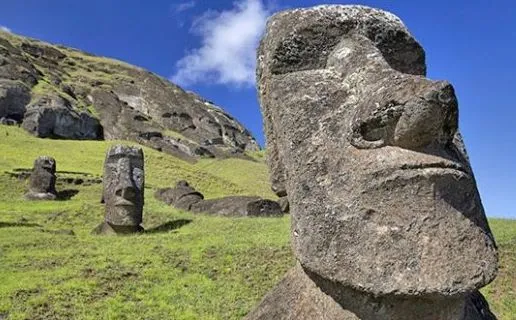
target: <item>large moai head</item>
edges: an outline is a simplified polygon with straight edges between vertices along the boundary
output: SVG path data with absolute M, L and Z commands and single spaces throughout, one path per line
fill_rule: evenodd
M 26 196 L 27 199 L 34 200 L 52 200 L 56 199 L 57 193 L 55 188 L 56 178 L 56 162 L 54 158 L 46 156 L 39 156 L 34 162 L 33 170 L 30 176 L 29 183 L 29 190 Z
M 104 186 L 103 196 L 105 203 L 105 222 L 116 231 L 137 231 L 141 228 L 144 200 L 144 159 L 143 152 L 141 148 L 119 145 L 115 145 L 108 150 L 105 161 L 104 168 L 103 182 Z
M 426 78 L 425 52 L 397 17 L 387 12 L 360 6 L 321 6 L 281 12 L 270 18 L 258 52 L 257 81 L 267 140 L 268 160 L 273 182 L 284 186 L 288 195 L 292 217 L 292 239 L 296 257 L 306 270 L 332 282 L 378 296 L 389 294 L 427 296 L 453 296 L 470 292 L 489 283 L 496 276 L 497 264 L 496 247 L 486 219 L 469 161 L 458 128 L 458 106 L 453 87 L 447 81 L 433 81 Z

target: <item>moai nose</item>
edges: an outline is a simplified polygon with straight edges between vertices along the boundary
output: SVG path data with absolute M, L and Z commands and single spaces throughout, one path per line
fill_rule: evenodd
M 412 149 L 426 146 L 434 142 L 444 144 L 452 140 L 458 126 L 458 113 L 457 100 L 452 85 L 445 81 L 436 81 L 423 88 L 418 97 L 407 102 L 404 108 L 403 112 L 396 125 L 393 140 L 393 144 L 400 147 Z
M 135 198 L 136 192 L 135 188 L 132 186 L 124 186 L 119 184 L 116 189 L 115 192 L 116 195 L 123 198 L 127 200 L 132 200 Z
M 118 166 L 118 172 L 119 172 L 117 184 L 115 190 L 116 195 L 123 198 L 127 200 L 134 200 L 136 195 L 136 189 L 131 178 L 131 174 L 130 165 L 128 159 L 120 159 Z

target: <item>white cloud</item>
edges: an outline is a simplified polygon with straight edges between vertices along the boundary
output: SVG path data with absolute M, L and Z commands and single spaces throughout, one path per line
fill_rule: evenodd
M 11 33 L 12 31 L 10 28 L 3 26 L 0 25 L 0 30 L 6 32 Z
M 187 1 L 179 4 L 176 6 L 175 7 L 175 12 L 178 13 L 188 10 L 196 6 L 196 1 L 194 0 L 190 0 L 192 1 Z
M 261 0 L 241 0 L 235 3 L 232 9 L 220 12 L 209 11 L 194 21 L 191 31 L 201 37 L 201 43 L 200 47 L 192 50 L 176 63 L 177 71 L 171 78 L 173 82 L 185 86 L 202 82 L 241 86 L 246 85 L 253 85 L 255 81 L 255 71 L 256 49 L 261 35 L 264 29 L 269 12 Z

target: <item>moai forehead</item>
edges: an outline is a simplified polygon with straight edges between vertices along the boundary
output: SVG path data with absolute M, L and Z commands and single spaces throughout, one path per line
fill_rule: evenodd
M 458 129 L 457 100 L 452 86 L 444 81 L 432 81 L 425 78 L 424 51 L 399 19 L 390 13 L 361 6 L 321 6 L 278 13 L 270 19 L 259 49 L 257 79 L 268 147 L 274 151 L 268 160 L 272 175 L 284 179 L 292 213 L 292 234 L 295 253 L 303 267 L 329 280 L 377 295 L 394 293 L 412 295 L 454 295 L 472 291 L 490 282 L 496 274 L 497 260 L 495 244 L 487 223 L 474 178 Z

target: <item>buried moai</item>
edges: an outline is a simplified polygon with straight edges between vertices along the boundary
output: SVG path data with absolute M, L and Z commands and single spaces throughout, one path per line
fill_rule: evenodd
M 46 156 L 39 156 L 34 162 L 33 170 L 29 179 L 29 191 L 25 195 L 26 199 L 31 200 L 55 200 L 57 196 L 55 185 L 56 183 L 56 162 L 54 158 Z
M 143 228 L 141 225 L 143 216 L 144 194 L 144 158 L 142 149 L 137 147 L 132 147 L 120 145 L 115 145 L 108 150 L 104 164 L 103 187 L 103 198 L 105 205 L 105 221 L 95 229 L 93 233 L 110 234 L 120 234 L 142 232 Z
M 268 146 L 268 162 L 276 190 L 285 187 L 292 217 L 291 234 L 294 252 L 298 263 L 245 319 L 367 319 L 417 320 L 495 319 L 478 289 L 493 281 L 497 271 L 496 246 L 487 222 L 463 142 L 458 130 L 458 106 L 453 87 L 448 82 L 427 80 L 424 51 L 397 17 L 387 12 L 361 6 L 320 6 L 281 12 L 270 18 L 258 52 L 257 81 Z
M 260 216 L 262 217 L 281 216 L 283 213 L 280 206 L 277 202 L 270 200 L 261 198 L 257 196 L 230 196 L 219 198 L 204 200 L 204 196 L 190 185 L 187 181 L 182 180 L 178 182 L 174 188 L 167 188 L 158 190 L 155 194 L 156 198 L 178 209 L 191 211 L 198 213 L 205 213 L 223 216 L 244 217 L 256 217 Z

